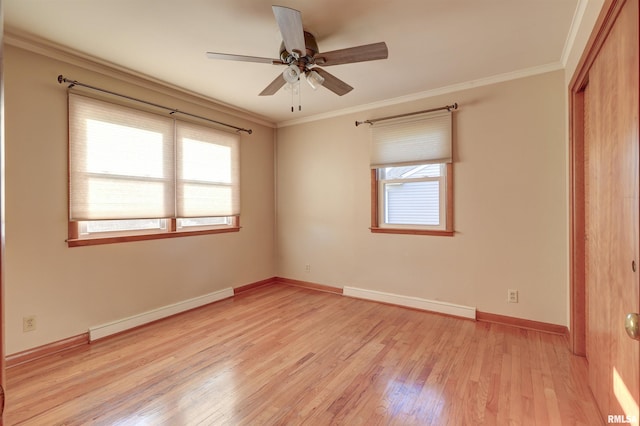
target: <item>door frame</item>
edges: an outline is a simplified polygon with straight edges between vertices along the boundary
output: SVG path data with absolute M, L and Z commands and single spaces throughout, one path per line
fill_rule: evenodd
M 571 351 L 577 355 L 586 356 L 587 312 L 586 264 L 585 193 L 584 144 L 584 91 L 588 83 L 590 69 L 620 12 L 627 0 L 605 0 L 602 8 L 593 30 L 570 82 L 568 98 L 569 105 L 569 235 L 570 253 L 569 257 L 570 265 L 569 269 L 570 279 L 570 326 L 569 343 Z
M 5 354 L 4 346 L 5 334 L 4 309 L 4 280 L 5 262 L 4 258 L 5 248 L 5 140 L 4 129 L 5 125 L 4 86 L 4 47 L 3 43 L 4 31 L 4 12 L 2 0 L 0 0 L 0 426 L 4 425 L 4 416 L 6 395 Z

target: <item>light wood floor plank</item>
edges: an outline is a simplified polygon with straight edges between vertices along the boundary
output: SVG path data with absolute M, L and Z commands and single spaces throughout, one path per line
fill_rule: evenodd
M 352 425 L 502 425 L 599 424 L 600 420 L 587 384 L 585 360 L 571 355 L 564 337 L 487 323 L 481 323 L 381 304 L 285 285 L 276 285 L 249 290 L 229 299 L 111 338 L 8 369 L 6 425 L 142 425 L 345 424 Z

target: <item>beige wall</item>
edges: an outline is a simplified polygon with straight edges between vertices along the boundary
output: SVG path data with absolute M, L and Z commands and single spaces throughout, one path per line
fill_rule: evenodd
M 189 103 L 183 94 L 180 99 L 60 61 L 47 58 L 13 46 L 7 46 L 4 59 L 6 136 L 6 242 L 5 308 L 6 350 L 9 354 L 86 332 L 88 328 L 233 286 L 243 285 L 274 276 L 274 129 L 206 108 L 204 102 Z M 253 135 L 242 134 L 241 151 L 242 215 L 241 232 L 235 233 L 75 248 L 67 248 L 65 241 L 67 230 L 67 185 L 66 156 L 67 144 L 66 89 L 55 81 L 58 74 L 163 104 L 253 129 Z M 37 315 L 37 331 L 22 333 L 22 317 L 26 315 Z
M 567 206 L 564 71 L 549 73 L 471 89 L 377 110 L 277 129 L 277 251 L 279 276 L 340 287 L 349 286 L 476 307 L 482 311 L 559 324 L 567 324 Z M 454 115 L 455 237 L 370 234 L 370 216 L 369 131 L 366 126 L 354 127 L 354 121 L 437 107 L 457 101 L 461 107 Z M 520 304 L 508 304 L 506 300 L 508 288 L 519 290 Z M 305 272 L 305 264 L 311 265 L 311 272 Z
M 120 73 L 75 60 L 55 60 L 9 45 L 5 51 L 7 244 L 6 251 L 6 342 L 8 354 L 85 332 L 88 328 L 228 287 L 246 284 L 276 275 L 340 287 L 349 286 L 473 306 L 482 311 L 568 325 L 568 289 L 566 88 L 604 0 L 588 0 L 573 50 L 568 54 L 566 71 L 559 71 L 351 115 L 277 129 L 277 198 L 274 189 L 274 129 L 227 114 L 225 109 Z M 242 135 L 243 230 L 239 233 L 68 249 L 66 245 L 66 122 L 65 89 L 54 81 L 59 74 L 254 129 L 253 136 Z M 354 127 L 353 121 L 439 106 L 455 101 L 462 106 L 455 114 L 455 218 L 457 234 L 454 238 L 370 234 L 369 229 L 368 126 Z M 36 332 L 22 333 L 22 316 L 37 315 L 38 325 Z M 506 304 L 507 287 L 520 290 L 519 304 Z

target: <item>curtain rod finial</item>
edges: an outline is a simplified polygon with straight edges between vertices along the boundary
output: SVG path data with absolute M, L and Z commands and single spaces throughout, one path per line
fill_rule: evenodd
M 60 84 L 62 84 L 64 82 L 64 78 L 62 74 L 58 76 L 57 79 Z

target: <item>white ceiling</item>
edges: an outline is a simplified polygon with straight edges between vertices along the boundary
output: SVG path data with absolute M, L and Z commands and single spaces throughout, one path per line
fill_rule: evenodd
M 16 34 L 41 38 L 192 91 L 252 113 L 267 121 L 281 124 L 378 103 L 506 74 L 518 74 L 562 68 L 566 44 L 578 22 L 572 23 L 580 0 L 280 0 L 276 4 L 301 10 L 305 29 L 315 35 L 321 52 L 383 41 L 388 44 L 389 59 L 328 67 L 328 71 L 353 86 L 353 91 L 340 97 L 324 88 L 314 91 L 303 81 L 301 95 L 302 110 L 291 111 L 292 93 L 283 89 L 271 97 L 257 96 L 284 68 L 270 64 L 235 62 L 206 59 L 205 51 L 278 58 L 281 39 L 271 8 L 272 0 L 4 0 L 5 29 Z

